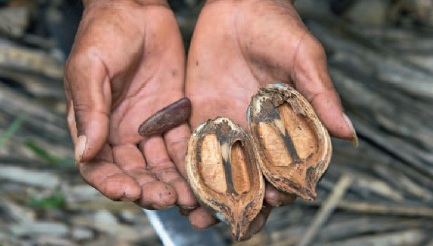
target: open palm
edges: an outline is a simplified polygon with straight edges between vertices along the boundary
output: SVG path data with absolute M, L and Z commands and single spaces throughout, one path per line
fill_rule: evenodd
M 196 27 L 188 55 L 186 89 L 186 95 L 191 99 L 193 107 L 190 123 L 193 129 L 204 120 L 224 116 L 229 117 L 246 129 L 246 110 L 252 95 L 256 93 L 260 87 L 270 83 L 281 82 L 291 85 L 305 96 L 312 104 L 320 118 L 333 136 L 349 139 L 355 138 L 353 129 L 344 114 L 338 97 L 327 71 L 325 53 L 319 42 L 310 34 L 295 10 L 291 2 L 275 0 L 255 0 L 245 1 L 223 0 L 207 1 L 200 15 Z M 262 228 L 270 212 L 272 206 L 284 205 L 293 202 L 294 196 L 279 192 L 268 184 L 266 191 L 265 200 L 265 206 L 250 228 L 247 238 Z M 204 228 L 215 222 L 212 217 L 203 215 L 195 217 L 193 213 L 190 217 L 193 226 Z
M 82 178 L 110 199 L 133 201 L 145 208 L 157 209 L 169 207 L 175 204 L 188 208 L 196 206 L 196 202 L 182 174 L 186 147 L 190 132 L 188 125 L 184 124 L 163 134 L 152 136 L 144 139 L 138 135 L 137 131 L 140 124 L 157 111 L 184 96 L 184 75 L 185 57 L 180 34 L 175 18 L 167 4 L 141 4 L 137 1 L 90 1 L 86 7 L 72 51 L 66 66 L 65 83 L 66 92 L 69 103 L 68 122 L 75 145 L 78 165 Z

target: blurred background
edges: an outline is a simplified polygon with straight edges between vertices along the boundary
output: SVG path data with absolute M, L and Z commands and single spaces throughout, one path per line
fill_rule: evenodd
M 264 230 L 250 240 L 242 243 L 232 243 L 223 224 L 213 228 L 225 245 L 433 245 L 433 122 L 433 0 L 298 0 L 295 4 L 309 29 L 323 44 L 328 54 L 329 69 L 347 114 L 352 120 L 359 135 L 359 146 L 355 149 L 350 143 L 334 139 L 334 152 L 330 167 L 318 186 L 319 199 L 314 202 L 306 202 L 299 199 L 292 205 L 275 209 L 269 219 Z M 72 148 L 65 121 L 65 104 L 62 79 L 64 62 L 70 50 L 82 10 L 80 0 L 0 0 L 0 246 L 21 245 L 162 245 L 161 240 L 143 212 L 134 205 L 110 201 L 82 181 L 74 165 Z M 203 4 L 201 0 L 169 0 L 177 16 L 187 49 L 196 18 Z

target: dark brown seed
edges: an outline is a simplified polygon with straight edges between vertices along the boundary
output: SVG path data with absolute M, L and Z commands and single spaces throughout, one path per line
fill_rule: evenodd
M 191 103 L 189 99 L 185 97 L 173 103 L 157 112 L 141 124 L 138 130 L 139 136 L 146 137 L 161 134 L 186 122 L 187 122 L 191 112 Z

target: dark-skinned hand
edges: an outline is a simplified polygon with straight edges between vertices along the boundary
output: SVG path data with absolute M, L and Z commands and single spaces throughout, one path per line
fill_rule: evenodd
M 190 122 L 192 130 L 203 121 L 221 116 L 229 117 L 246 129 L 246 110 L 252 96 L 261 87 L 273 82 L 282 82 L 290 85 L 304 95 L 313 106 L 319 117 L 332 135 L 339 138 L 354 140 L 356 135 L 351 123 L 344 113 L 338 96 L 327 71 L 326 56 L 323 48 L 307 29 L 300 18 L 291 1 L 279 0 L 208 0 L 200 15 L 196 26 L 188 55 L 187 67 L 186 94 L 192 101 L 192 114 Z M 261 212 L 250 226 L 249 231 L 242 239 L 247 239 L 262 229 L 273 207 L 290 204 L 296 198 L 292 195 L 280 192 L 270 185 L 266 185 L 265 204 Z M 189 214 L 191 223 L 198 228 L 206 228 L 216 223 L 215 219 L 202 208 L 198 208 Z
M 180 33 L 175 17 L 165 0 L 89 0 L 84 2 L 85 8 L 73 48 L 66 65 L 64 82 L 68 104 L 68 123 L 75 147 L 76 161 L 83 179 L 107 197 L 114 200 L 131 201 L 146 209 L 161 209 L 170 207 L 176 204 L 186 210 L 196 207 L 197 203 L 186 181 L 182 175 L 187 144 L 190 134 L 190 127 L 185 123 L 165 133 L 143 138 L 137 132 L 139 125 L 157 111 L 184 96 L 185 55 Z

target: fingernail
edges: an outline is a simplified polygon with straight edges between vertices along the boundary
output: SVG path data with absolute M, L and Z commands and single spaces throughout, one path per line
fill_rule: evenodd
M 77 163 L 81 163 L 82 161 L 82 157 L 83 157 L 87 142 L 87 137 L 85 136 L 79 136 L 77 140 L 75 151 L 75 158 Z
M 198 206 L 199 205 L 195 206 L 182 206 L 180 207 L 184 210 L 193 210 L 197 208 Z
M 354 127 L 351 121 L 347 115 L 345 114 L 343 114 L 343 116 L 347 124 L 347 125 L 350 129 L 352 134 L 350 135 L 352 135 L 350 140 L 353 146 L 356 147 L 357 147 L 359 143 L 355 128 Z

